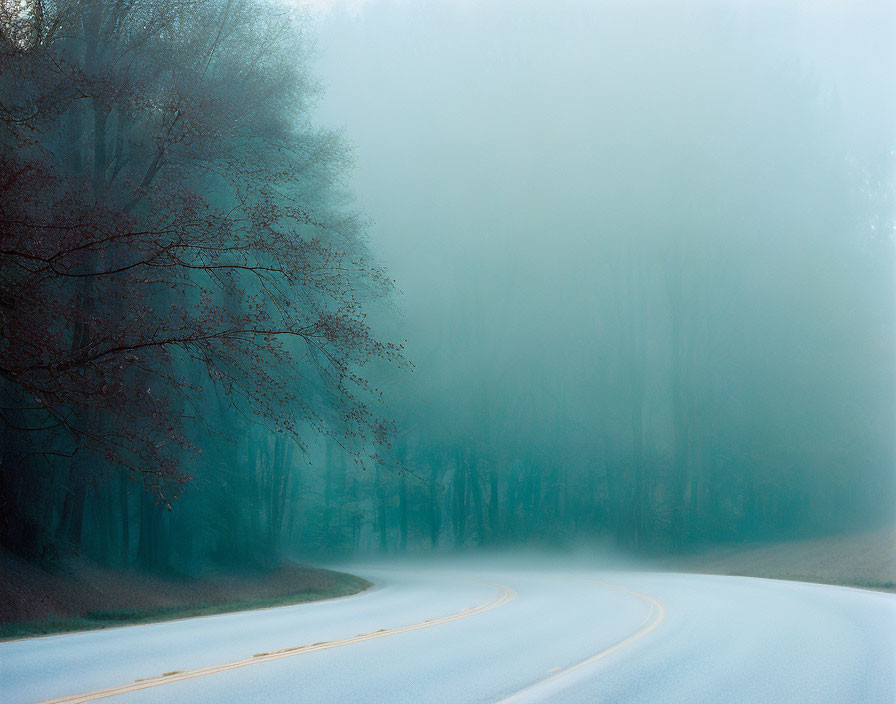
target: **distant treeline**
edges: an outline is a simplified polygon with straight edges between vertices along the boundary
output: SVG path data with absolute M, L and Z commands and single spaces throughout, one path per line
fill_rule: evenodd
M 394 460 L 422 478 L 384 479 L 375 505 L 369 504 L 375 544 L 400 545 L 406 521 L 409 544 L 455 545 L 574 541 L 599 535 L 638 550 L 686 550 L 701 542 L 770 539 L 857 529 L 896 518 L 896 172 L 892 110 L 864 30 L 873 15 L 836 29 L 837 50 L 819 33 L 814 55 L 804 47 L 811 20 L 784 4 L 745 8 L 715 3 L 506 3 L 495 3 L 478 25 L 434 11 L 419 17 L 444 16 L 448 39 L 420 52 L 422 66 L 444 66 L 448 75 L 420 98 L 433 117 L 430 133 L 448 136 L 421 149 L 424 177 L 445 185 L 445 203 L 408 203 L 395 227 L 433 222 L 427 241 L 443 257 L 425 271 L 437 282 L 408 292 L 409 354 L 416 368 L 387 386 L 398 432 Z M 439 86 L 467 85 L 471 86 L 443 116 Z M 470 50 L 454 62 L 452 37 Z M 504 18 L 513 11 L 513 30 L 504 31 Z

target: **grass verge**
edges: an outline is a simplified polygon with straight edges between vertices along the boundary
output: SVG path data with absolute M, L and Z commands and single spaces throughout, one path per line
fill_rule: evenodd
M 151 575 L 86 566 L 64 574 L 49 574 L 30 566 L 26 569 L 2 569 L 0 575 L 0 631 L 0 640 L 157 622 L 297 604 L 352 595 L 367 589 L 371 584 L 360 577 L 330 570 L 287 564 L 272 572 L 213 575 L 197 579 Z M 10 561 L 8 557 L 0 567 L 8 568 Z
M 670 557 L 659 564 L 663 568 L 686 572 L 767 578 L 847 586 L 883 591 L 896 592 L 896 526 L 887 526 L 867 532 L 777 543 L 758 543 L 735 546 L 708 547 L 697 554 Z

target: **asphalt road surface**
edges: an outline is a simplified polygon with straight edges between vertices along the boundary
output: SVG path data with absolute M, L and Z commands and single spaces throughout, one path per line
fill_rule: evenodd
M 259 704 L 369 702 L 431 704 L 552 702 L 559 704 L 613 702 L 887 703 L 896 702 L 896 595 L 847 588 L 760 579 L 627 571 L 610 572 L 580 569 L 524 569 L 483 565 L 472 567 L 345 568 L 373 580 L 375 587 L 359 595 L 318 603 L 2 643 L 0 647 L 0 700 L 7 703 L 101 701 L 132 704 L 158 702 Z

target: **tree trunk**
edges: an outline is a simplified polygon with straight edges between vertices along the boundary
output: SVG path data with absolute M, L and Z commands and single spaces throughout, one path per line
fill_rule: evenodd
M 71 459 L 65 497 L 63 505 L 62 516 L 57 533 L 57 537 L 77 550 L 81 547 L 83 532 L 84 508 L 87 492 L 87 485 L 83 467 L 78 454 Z
M 399 538 L 399 549 L 405 552 L 407 548 L 408 528 L 408 497 L 406 477 L 404 471 L 402 471 L 399 488 L 399 527 L 400 531 Z
M 119 507 L 121 532 L 120 537 L 120 547 L 119 560 L 122 565 L 128 565 L 130 557 L 130 536 L 129 532 L 130 524 L 130 515 L 128 498 L 129 484 L 129 478 L 124 471 L 120 471 L 119 478 Z
M 377 523 L 379 535 L 379 547 L 382 552 L 386 552 L 388 547 L 387 510 L 387 506 L 386 489 L 381 468 L 377 466 L 375 481 L 375 493 L 377 504 Z
M 462 455 L 462 451 L 457 451 L 455 461 L 455 470 L 453 480 L 453 508 L 452 512 L 454 532 L 454 537 L 455 547 L 462 547 L 465 538 L 466 526 L 466 495 L 467 491 L 466 478 L 466 468 Z
M 431 470 L 429 486 L 429 526 L 430 544 L 432 548 L 437 548 L 441 528 L 440 493 L 437 488 L 438 484 L 439 470 L 439 460 L 437 457 L 433 462 Z

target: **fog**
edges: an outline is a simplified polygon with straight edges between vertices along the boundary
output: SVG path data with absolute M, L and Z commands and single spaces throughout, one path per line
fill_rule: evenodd
M 894 424 L 894 12 L 885 3 L 335 3 L 319 15 L 320 73 L 327 89 L 320 113 L 356 145 L 354 188 L 374 223 L 369 239 L 400 288 L 398 328 L 414 365 L 413 373 L 388 379 L 391 407 L 403 432 L 410 471 L 448 484 L 459 471 L 483 487 L 483 509 L 465 488 L 474 512 L 488 510 L 489 482 L 498 482 L 499 503 L 527 525 L 505 534 L 524 541 L 547 534 L 618 532 L 626 543 L 776 536 L 828 532 L 879 518 L 893 510 Z M 536 488 L 525 488 L 527 471 L 538 476 Z
M 81 553 L 108 564 L 195 573 L 217 563 L 272 566 L 285 555 L 308 557 L 521 549 L 679 554 L 706 546 L 854 533 L 893 524 L 896 491 L 896 10 L 884 2 L 684 2 L 296 0 L 98 3 L 76 0 L 0 7 L 0 237 L 0 544 L 34 561 Z

